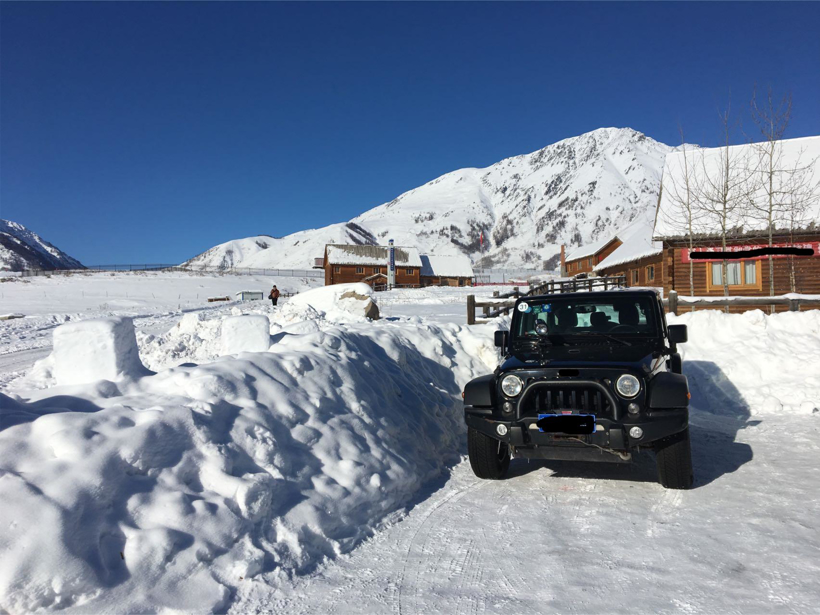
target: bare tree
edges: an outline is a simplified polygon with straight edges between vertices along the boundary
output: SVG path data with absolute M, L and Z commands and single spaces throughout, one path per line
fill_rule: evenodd
M 803 161 L 803 152 L 801 152 L 793 163 L 785 168 L 780 191 L 785 195 L 782 208 L 783 216 L 783 222 L 789 234 L 789 242 L 793 245 L 795 241 L 795 236 L 799 231 L 813 228 L 818 222 L 814 217 L 811 205 L 820 201 L 820 177 L 815 176 L 819 161 L 817 157 L 808 161 Z M 798 292 L 794 256 L 789 256 L 789 274 L 790 292 Z
M 698 204 L 694 194 L 694 187 L 693 168 L 690 164 L 690 154 L 687 150 L 682 127 L 678 126 L 681 138 L 681 155 L 678 159 L 682 159 L 680 163 L 681 168 L 673 171 L 663 177 L 661 191 L 666 192 L 668 200 L 673 206 L 660 212 L 666 224 L 680 232 L 684 233 L 688 241 L 690 256 L 694 246 L 693 220 L 698 210 Z M 694 296 L 694 263 L 690 257 L 689 262 L 689 276 L 690 296 Z M 673 172 L 680 170 L 680 174 Z
M 731 146 L 731 136 L 734 125 L 730 104 L 723 110 L 719 111 L 722 144 L 718 149 L 717 158 L 708 156 L 705 150 L 701 150 L 699 158 L 700 169 L 696 176 L 696 192 L 699 209 L 717 223 L 720 233 L 722 251 L 726 251 L 728 235 L 737 227 L 737 218 L 738 210 L 747 199 L 748 178 L 748 169 L 741 152 Z M 721 267 L 722 282 L 725 296 L 729 296 L 728 264 L 724 257 Z
M 785 168 L 783 157 L 782 141 L 791 117 L 792 103 L 791 93 L 785 95 L 776 103 L 770 86 L 765 101 L 759 105 L 756 88 L 753 92 L 751 103 L 751 116 L 763 140 L 753 144 L 755 155 L 754 159 L 750 161 L 754 168 L 750 170 L 752 186 L 750 186 L 749 213 L 750 217 L 760 220 L 766 224 L 769 246 L 773 246 L 773 236 L 777 225 L 784 216 L 789 217 L 789 210 L 793 209 L 789 204 L 791 177 L 785 177 L 794 170 Z M 775 296 L 774 269 L 773 257 L 769 255 L 768 259 L 770 296 Z M 790 212 L 799 216 L 799 212 Z M 774 312 L 774 304 L 770 308 Z

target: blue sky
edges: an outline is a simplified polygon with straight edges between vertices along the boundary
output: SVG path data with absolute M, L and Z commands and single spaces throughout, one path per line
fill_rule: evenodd
M 794 94 L 791 137 L 820 134 L 820 3 L 709 3 L 444 3 L 19 3 L 0 2 L 0 217 L 20 222 L 87 264 L 179 262 L 225 240 L 259 234 L 281 235 L 348 219 L 455 168 L 487 165 L 602 126 L 629 126 L 665 143 L 677 144 L 679 123 L 690 143 L 715 144 L 718 134 L 716 108 L 731 96 L 734 107 L 745 113 L 754 83 Z

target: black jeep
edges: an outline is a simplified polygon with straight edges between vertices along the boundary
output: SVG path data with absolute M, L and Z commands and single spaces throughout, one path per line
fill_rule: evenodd
M 495 342 L 505 356 L 495 373 L 469 381 L 464 390 L 465 419 L 468 426 L 468 452 L 473 471 L 479 478 L 498 479 L 505 476 L 512 456 L 558 460 L 629 462 L 635 450 L 652 449 L 656 452 L 659 481 L 666 488 L 688 489 L 693 481 L 688 422 L 689 389 L 676 345 L 687 341 L 686 325 L 667 326 L 662 304 L 654 290 L 619 290 L 604 292 L 585 292 L 523 297 L 515 302 L 510 331 L 496 331 Z

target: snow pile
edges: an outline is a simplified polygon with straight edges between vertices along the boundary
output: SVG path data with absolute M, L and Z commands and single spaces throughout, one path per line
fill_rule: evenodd
M 677 316 L 667 315 L 668 324 L 687 324 L 689 342 L 680 346 L 684 361 L 684 370 L 689 379 L 693 406 L 719 408 L 727 414 L 813 414 L 820 412 L 820 310 L 781 313 L 768 315 L 759 310 L 730 315 L 717 310 L 702 310 Z
M 290 299 L 289 303 L 295 306 L 309 306 L 321 313 L 338 318 L 340 311 L 362 318 L 378 319 L 379 315 L 372 288 L 364 283 L 356 283 L 352 284 L 338 284 L 310 290 L 298 294 Z M 343 316 L 341 320 L 346 320 Z
M 85 612 L 211 611 L 224 609 L 240 583 L 263 573 L 288 574 L 308 572 L 323 559 L 347 552 L 393 513 L 410 503 L 422 484 L 458 460 L 463 444 L 460 391 L 466 381 L 493 368 L 497 357 L 488 328 L 423 325 L 417 318 L 331 326 L 312 306 L 294 306 L 272 328 L 302 326 L 310 332 L 275 335 L 269 352 L 221 357 L 206 365 L 187 364 L 137 379 L 24 392 L 18 398 L 0 397 L 0 419 L 13 415 L 17 424 L 0 431 L 0 493 L 4 508 L 0 528 L 0 611 L 20 612 L 76 607 Z M 186 316 L 177 328 L 179 336 L 205 336 L 208 321 Z
M 270 345 L 270 322 L 265 315 L 241 315 L 226 318 L 222 323 L 221 336 L 222 354 L 235 354 L 243 352 L 262 352 L 267 351 Z

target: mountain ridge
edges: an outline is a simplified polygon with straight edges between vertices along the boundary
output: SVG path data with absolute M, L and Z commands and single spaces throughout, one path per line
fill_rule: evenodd
M 414 245 L 427 254 L 467 254 L 476 265 L 488 267 L 527 268 L 550 270 L 556 268 L 561 244 L 575 246 L 593 241 L 639 219 L 653 217 L 665 155 L 674 149 L 630 128 L 603 128 L 565 139 L 527 154 L 510 157 L 484 168 L 470 167 L 451 171 L 345 222 L 299 232 L 269 241 L 268 247 L 254 246 L 259 236 L 222 243 L 186 262 L 190 266 L 220 266 L 229 261 L 237 267 L 309 269 L 328 243 L 385 243 L 391 238 L 399 245 Z
M 63 269 L 81 269 L 85 268 L 79 261 L 71 257 L 23 225 L 9 220 L 0 219 L 0 271 L 50 270 Z

